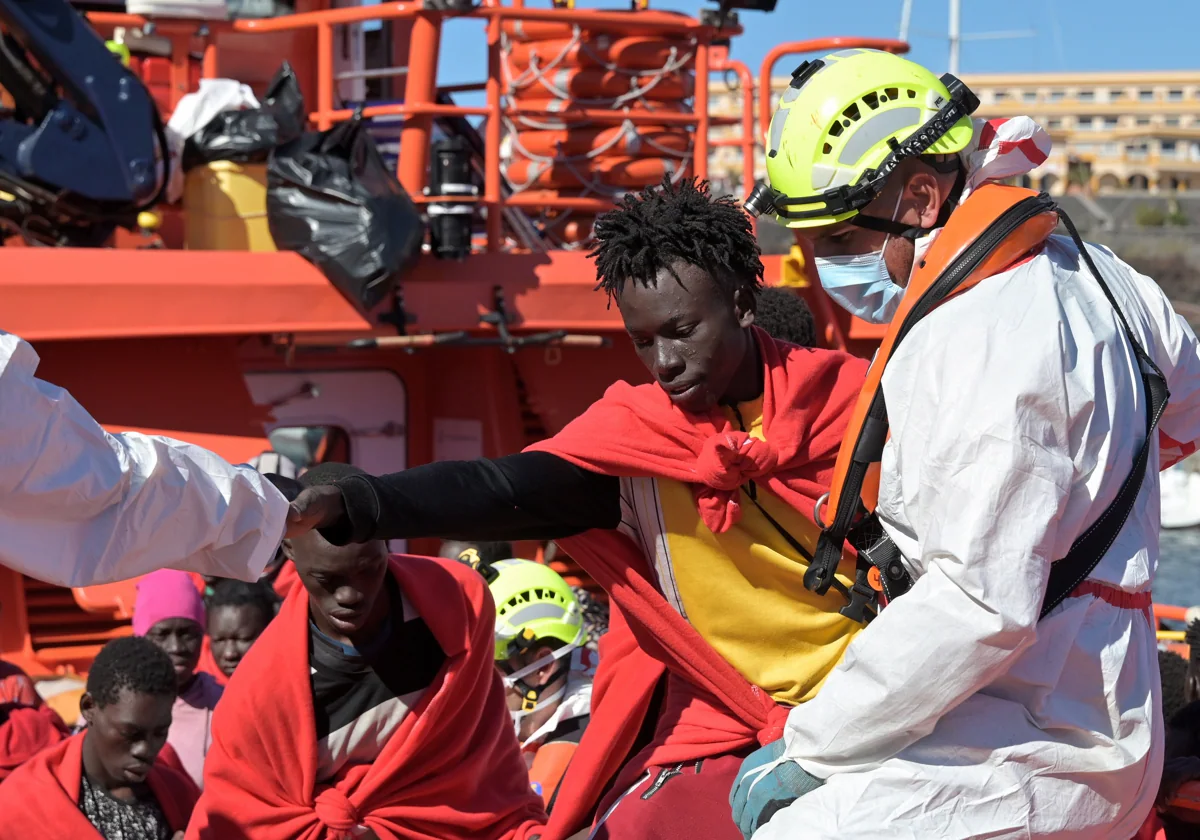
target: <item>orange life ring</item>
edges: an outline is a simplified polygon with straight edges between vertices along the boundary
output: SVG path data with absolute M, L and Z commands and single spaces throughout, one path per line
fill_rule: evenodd
M 662 123 L 639 124 L 588 121 L 578 112 L 597 109 L 622 111 L 633 116 L 660 114 L 690 114 L 695 87 L 693 41 L 674 35 L 655 35 L 614 26 L 591 31 L 565 22 L 505 22 L 504 64 L 509 103 L 508 126 L 510 133 L 503 146 L 505 176 L 516 191 L 543 190 L 561 195 L 594 194 L 594 187 L 635 190 L 655 185 L 666 176 L 678 178 L 690 170 L 694 131 L 687 126 Z M 587 235 L 593 213 L 571 211 L 560 214 L 557 235 L 565 235 L 567 223 L 573 228 L 568 239 L 573 242 Z M 545 112 L 536 116 L 519 113 L 527 110 Z
M 636 91 L 641 91 L 636 98 L 649 101 L 675 102 L 690 97 L 694 90 L 694 78 L 691 73 L 677 72 L 666 73 L 650 72 L 633 74 L 606 70 L 602 68 L 559 67 L 523 80 L 509 94 L 525 103 L 553 99 L 614 100 Z
M 580 102 L 572 99 L 560 100 L 527 100 L 523 97 L 515 97 L 513 104 L 521 108 L 529 108 L 564 114 L 563 118 L 546 115 L 530 116 L 514 115 L 510 118 L 521 130 L 572 130 L 594 126 L 599 124 L 571 117 L 570 111 L 598 107 L 593 103 Z M 692 109 L 682 102 L 665 102 L 642 101 L 629 103 L 618 109 L 631 115 L 639 115 L 663 113 L 668 114 L 690 114 Z
M 504 165 L 504 172 L 513 187 L 518 190 L 527 188 L 548 189 L 578 188 L 594 181 L 607 187 L 635 189 L 658 183 L 667 175 L 676 176 L 683 167 L 685 177 L 689 174 L 691 161 L 662 158 L 637 158 L 622 156 L 596 158 L 585 165 L 562 161 L 547 163 L 516 157 Z
M 615 66 L 628 71 L 661 69 L 673 61 L 677 62 L 694 53 L 695 46 L 686 40 L 672 40 L 651 36 L 612 37 L 608 35 L 598 34 L 590 38 L 569 38 L 515 42 L 511 44 L 507 54 L 508 63 L 517 72 L 527 69 L 535 59 L 540 67 L 610 67 Z
M 542 157 L 577 157 L 603 149 L 602 156 L 656 157 L 668 156 L 671 152 L 686 154 L 691 148 L 691 135 L 684 127 L 672 128 L 661 126 L 615 126 L 601 127 L 596 126 L 561 130 L 534 130 L 517 132 L 512 149 L 514 153 Z

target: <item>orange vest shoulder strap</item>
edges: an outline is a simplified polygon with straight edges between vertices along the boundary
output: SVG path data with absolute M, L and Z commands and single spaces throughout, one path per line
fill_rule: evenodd
M 912 317 L 938 279 L 975 244 L 996 221 L 1022 201 L 1039 198 L 1035 191 L 1000 185 L 984 185 L 975 191 L 951 216 L 923 259 L 915 268 L 898 311 L 892 320 L 871 365 L 839 454 L 827 509 L 822 513 L 826 522 L 832 521 L 838 507 L 841 488 L 872 401 L 879 389 L 883 372 L 896 345 L 918 320 L 943 301 L 971 288 L 982 280 L 1001 272 L 1044 243 L 1054 231 L 1059 220 L 1052 205 L 1022 221 L 979 261 L 964 279 Z M 878 486 L 877 468 L 870 492 L 862 494 L 868 510 L 874 509 Z
M 987 277 L 1000 273 L 1039 247 L 1051 236 L 1058 222 L 1057 209 L 1049 197 L 1026 189 L 1000 185 L 984 185 L 975 190 L 953 213 L 913 272 L 897 313 L 892 320 L 869 369 L 838 454 L 829 495 L 815 512 L 818 523 L 824 529 L 817 555 L 805 579 L 807 587 L 823 593 L 830 584 L 848 532 L 863 509 L 871 513 L 876 506 L 879 483 L 879 461 L 888 432 L 886 411 L 881 390 L 881 378 L 894 349 L 920 319 L 950 297 L 963 293 Z

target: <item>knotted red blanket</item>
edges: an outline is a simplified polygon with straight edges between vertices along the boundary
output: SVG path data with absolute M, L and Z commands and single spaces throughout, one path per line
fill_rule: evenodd
M 633 386 L 623 381 L 610 386 L 605 395 L 553 437 L 529 447 L 531 451 L 547 451 L 588 470 L 611 475 L 671 479 L 692 484 L 702 520 L 713 532 L 725 532 L 740 519 L 740 486 L 750 479 L 761 483 L 791 506 L 811 516 L 814 501 L 826 491 L 846 424 L 862 385 L 867 362 L 844 353 L 804 348 L 774 340 L 760 329 L 752 327 L 764 370 L 763 441 L 740 430 L 717 408 L 705 416 L 689 414 L 674 406 L 666 392 L 656 384 Z
M 67 737 L 68 731 L 58 714 L 48 706 L 34 707 L 12 704 L 0 705 L 0 782 L 40 751 L 58 743 Z
M 561 840 L 581 828 L 597 810 L 597 797 L 611 783 L 609 801 L 634 782 L 647 766 L 675 764 L 722 754 L 780 738 L 787 712 L 726 662 L 662 596 L 645 556 L 631 540 L 615 531 L 593 531 L 557 541 L 610 594 L 615 610 L 609 633 L 602 641 L 590 723 L 559 790 L 544 840 Z M 604 397 L 556 436 L 531 448 L 555 454 L 587 469 L 618 476 L 666 478 L 692 483 L 701 517 L 713 531 L 728 530 L 740 517 L 739 485 L 752 478 L 810 518 L 816 498 L 826 492 L 841 439 L 864 378 L 867 362 L 843 353 L 803 349 L 774 340 L 756 328 L 755 333 L 764 367 L 763 442 L 734 429 L 720 410 L 699 418 L 676 409 L 658 386 L 613 385 Z M 652 744 L 629 761 L 629 756 L 659 680 L 669 672 L 668 690 Z
M 331 785 L 318 785 L 316 728 L 309 669 L 309 601 L 303 587 L 292 591 L 276 618 L 247 654 L 214 713 L 212 746 L 206 760 L 204 792 L 187 833 L 189 840 L 348 840 L 357 825 L 367 826 L 382 840 L 523 840 L 545 820 L 541 800 L 531 789 L 504 700 L 504 690 L 494 666 L 494 608 L 484 580 L 472 569 L 454 562 L 410 556 L 393 556 L 389 570 L 446 653 L 447 663 L 372 764 L 351 766 Z
M 0 834 L 5 837 L 70 838 L 74 840 L 100 840 L 101 836 L 78 807 L 83 769 L 82 750 L 85 733 L 81 733 L 39 753 L 11 774 L 0 786 Z M 191 779 L 185 774 L 157 762 L 152 768 L 146 780 L 173 832 L 183 830 L 187 824 L 199 793 Z

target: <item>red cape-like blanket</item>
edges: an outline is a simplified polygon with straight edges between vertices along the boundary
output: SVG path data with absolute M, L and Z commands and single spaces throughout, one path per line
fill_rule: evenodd
M 74 840 L 97 840 L 101 837 L 78 806 L 83 771 L 82 750 L 85 733 L 80 733 L 37 755 L 12 773 L 0 786 L 0 836 L 16 838 L 70 838 Z M 147 783 L 162 809 L 172 831 L 184 830 L 199 793 L 188 775 L 157 762 L 147 777 Z
M 693 485 L 700 515 L 713 532 L 725 532 L 740 519 L 740 488 L 747 480 L 755 480 L 809 517 L 816 499 L 827 491 L 840 442 L 864 380 L 866 361 L 837 351 L 808 349 L 775 340 L 758 328 L 753 329 L 764 368 L 763 441 L 742 432 L 717 408 L 705 416 L 686 413 L 673 405 L 660 386 L 614 383 L 603 397 L 553 437 L 529 447 L 530 451 L 547 451 L 593 472 L 626 477 L 647 477 L 671 479 Z
M 561 840 L 580 828 L 596 810 L 598 794 L 625 765 L 612 787 L 609 800 L 634 782 L 647 765 L 681 763 L 780 738 L 786 712 L 724 660 L 662 596 L 642 552 L 625 536 L 613 531 L 594 531 L 557 542 L 610 593 L 615 616 L 602 643 L 590 724 L 559 789 L 545 840 Z M 727 530 L 740 518 L 740 485 L 753 479 L 810 518 L 815 500 L 828 489 L 837 452 L 866 371 L 866 362 L 843 353 L 798 348 L 754 330 L 764 366 L 763 442 L 751 439 L 716 411 L 703 418 L 677 410 L 659 386 L 615 384 L 604 397 L 557 435 L 532 447 L 564 458 L 587 469 L 616 476 L 666 478 L 692 483 L 702 519 L 715 531 Z M 669 671 L 668 692 L 654 741 L 645 751 L 626 763 L 659 679 Z
M 16 705 L 0 706 L 0 764 L 0 782 L 40 751 L 58 743 L 67 737 L 68 731 L 58 714 L 47 706 L 35 707 Z
M 503 686 L 494 667 L 494 606 L 482 577 L 465 565 L 429 558 L 397 556 L 389 569 L 448 657 L 445 666 L 372 764 L 350 767 L 333 785 L 317 786 L 317 746 L 308 652 L 309 600 L 303 588 L 293 591 L 277 616 L 240 664 L 214 715 L 212 747 L 206 759 L 205 788 L 187 835 L 190 840 L 345 840 L 356 825 L 364 824 L 382 840 L 523 840 L 545 820 L 540 798 L 532 791 L 505 704 Z

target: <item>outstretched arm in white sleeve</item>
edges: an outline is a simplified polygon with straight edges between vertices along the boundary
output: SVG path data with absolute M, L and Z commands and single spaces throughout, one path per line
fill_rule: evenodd
M 811 775 L 822 778 L 886 760 L 932 731 L 942 716 L 999 675 L 1032 643 L 1054 553 L 1057 520 L 1066 503 L 1073 474 L 1066 397 L 1060 397 L 1062 376 L 1054 332 L 1042 342 L 1005 342 L 1003 354 L 984 336 L 949 336 L 928 330 L 903 349 L 917 356 L 888 370 L 884 392 L 893 411 L 892 442 L 883 468 L 899 471 L 903 504 L 919 546 L 916 568 L 923 571 L 910 591 L 887 607 L 849 646 L 844 661 L 832 672 L 816 697 L 792 710 L 785 732 L 785 754 Z
M 38 356 L 28 344 L 12 334 L 0 333 L 0 564 L 27 575 L 62 586 L 84 586 L 126 579 L 165 567 L 254 581 L 274 555 L 284 532 L 288 506 L 282 494 L 250 467 L 234 467 L 206 449 L 168 439 L 135 434 L 109 435 L 66 391 L 35 378 Z

